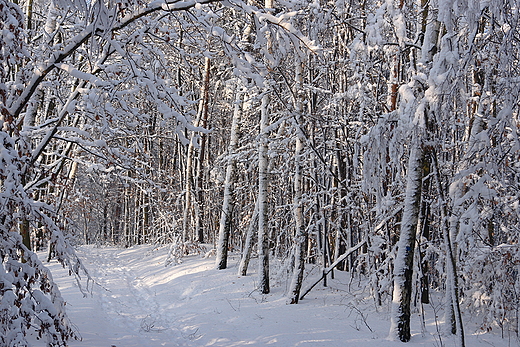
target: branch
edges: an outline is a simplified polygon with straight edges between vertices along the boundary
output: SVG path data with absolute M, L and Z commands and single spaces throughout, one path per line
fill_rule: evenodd
M 81 45 L 87 41 L 92 34 L 94 27 L 92 24 L 85 28 L 85 30 L 70 40 L 68 45 L 66 45 L 64 49 L 53 54 L 46 66 L 39 67 L 34 72 L 33 77 L 20 96 L 9 109 L 9 112 L 16 120 L 27 104 L 39 85 L 50 72 L 60 63 L 78 49 Z
M 265 12 L 260 10 L 254 6 L 248 5 L 241 1 L 238 1 L 233 5 L 243 10 L 247 13 L 255 15 L 259 21 L 266 21 L 272 24 L 280 27 L 300 41 L 302 45 L 306 47 L 309 51 L 316 55 L 322 48 L 318 46 L 314 42 L 304 35 L 290 23 L 286 20 L 291 18 L 291 14 L 284 13 L 280 16 L 276 16 Z
M 316 54 L 321 48 L 315 45 L 314 41 L 312 41 L 305 36 L 291 24 L 285 21 L 284 22 L 284 18 L 280 18 L 270 14 L 266 13 L 261 13 L 260 19 L 264 19 L 275 25 L 279 26 L 284 29 L 298 39 L 311 53 Z
M 124 28 L 139 19 L 152 13 L 159 11 L 178 11 L 187 10 L 199 4 L 206 4 L 215 2 L 219 2 L 222 0 L 206 0 L 198 1 L 194 0 L 178 1 L 169 1 L 157 0 L 152 2 L 145 7 L 131 14 L 124 17 L 107 30 L 96 26 L 92 23 L 85 28 L 82 32 L 70 39 L 63 49 L 54 53 L 44 65 L 36 69 L 31 80 L 22 93 L 9 109 L 9 113 L 16 119 L 17 119 L 44 78 L 59 64 L 72 54 L 95 33 L 109 32 L 113 33 Z
M 355 246 L 350 248 L 343 254 L 332 264 L 327 268 L 324 269 L 321 277 L 313 284 L 300 296 L 300 300 L 301 300 L 320 282 L 324 279 L 326 275 L 332 271 L 336 266 L 344 260 L 351 254 L 360 248 L 367 243 L 367 239 L 366 238 L 363 240 Z
M 152 13 L 160 10 L 169 12 L 187 10 L 194 7 L 198 4 L 202 5 L 221 1 L 223 0 L 200 0 L 202 1 L 191 0 L 180 1 L 170 0 L 168 1 L 160 0 L 153 1 L 144 8 L 135 12 L 124 17 L 117 23 L 112 27 L 111 31 L 113 32 L 121 29 L 125 27 L 135 21 Z

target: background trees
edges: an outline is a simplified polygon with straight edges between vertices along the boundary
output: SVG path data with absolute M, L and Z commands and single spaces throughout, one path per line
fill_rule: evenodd
M 14 288 L 35 307 L 28 313 L 16 313 L 28 322 L 44 312 L 55 322 L 56 333 L 44 322 L 41 328 L 57 346 L 71 336 L 56 290 L 32 251 L 49 244 L 49 251 L 78 272 L 81 265 L 66 241 L 127 246 L 144 243 L 171 244 L 169 264 L 192 252 L 204 252 L 203 245 L 217 248 L 218 268 L 225 269 L 227 251 L 244 253 L 240 271 L 245 276 L 250 256 L 265 255 L 266 280 L 290 281 L 289 302 L 299 302 L 303 263 L 322 266 L 324 285 L 333 267 L 365 282 L 376 305 L 389 306 L 392 293 L 407 291 L 410 313 L 429 301 L 432 291 L 446 293 L 447 324 L 463 340 L 461 321 L 455 320 L 458 304 L 482 316 L 482 328 L 518 332 L 518 99 L 518 2 L 501 0 L 492 2 L 396 1 L 291 2 L 259 4 L 211 1 L 170 3 L 53 1 L 1 2 L 0 109 L 2 113 L 2 199 L 4 288 Z M 58 311 L 36 308 L 35 289 L 48 294 Z M 4 338 L 13 330 L 23 339 L 23 323 L 11 328 L 5 301 Z M 26 282 L 13 280 L 30 269 L 38 269 Z M 406 281 L 399 280 L 406 262 Z M 254 248 L 258 236 L 263 247 Z

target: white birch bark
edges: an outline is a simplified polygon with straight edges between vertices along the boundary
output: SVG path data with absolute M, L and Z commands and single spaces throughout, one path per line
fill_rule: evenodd
M 294 158 L 295 162 L 294 185 L 293 210 L 295 225 L 295 232 L 293 244 L 294 268 L 290 287 L 288 300 L 290 304 L 298 304 L 299 297 L 302 284 L 305 264 L 305 253 L 307 241 L 307 234 L 305 228 L 303 219 L 302 196 L 302 177 L 303 165 L 302 154 L 304 147 L 304 143 L 305 139 L 301 129 L 301 125 L 302 119 L 301 115 L 302 111 L 302 103 L 298 96 L 303 83 L 302 74 L 302 68 L 301 63 L 297 60 L 296 67 L 295 101 L 294 101 L 296 110 L 295 125 L 297 133 Z
M 194 169 L 195 146 L 196 144 L 197 135 L 193 134 L 187 150 L 186 168 L 185 197 L 185 204 L 183 214 L 183 231 L 182 235 L 183 249 L 184 252 L 184 245 L 187 241 L 191 241 L 193 238 L 189 236 L 189 221 L 191 218 L 191 214 L 199 214 L 200 211 L 195 190 L 197 176 Z M 204 80 L 201 89 L 201 97 L 198 111 L 195 123 L 196 128 L 200 126 L 203 119 L 207 118 L 209 91 L 209 82 L 211 62 L 209 58 L 205 57 L 204 74 Z M 200 222 L 200 216 L 195 216 L 195 220 Z
M 226 172 L 224 187 L 224 195 L 219 228 L 219 233 L 217 247 L 216 265 L 218 270 L 227 268 L 227 260 L 229 239 L 232 220 L 233 200 L 236 162 L 235 155 L 238 142 L 239 126 L 241 114 L 241 102 L 243 92 L 237 90 L 230 135 L 230 142 L 228 148 L 228 152 Z
M 302 199 L 302 163 L 301 158 L 303 147 L 303 142 L 298 136 L 296 140 L 295 160 L 294 189 L 293 210 L 295 225 L 295 233 L 293 246 L 294 252 L 294 266 L 291 284 L 289 294 L 289 303 L 294 305 L 298 303 L 304 272 L 304 265 L 307 236 L 303 222 Z
M 187 151 L 187 155 L 185 171 L 185 186 L 184 205 L 182 226 L 182 236 L 181 241 L 183 245 L 188 241 L 190 212 L 192 209 L 192 202 L 193 180 L 193 150 L 194 152 L 193 143 L 194 139 L 193 138 L 188 147 Z
M 269 124 L 269 94 L 266 92 L 262 99 L 260 126 L 260 142 L 258 152 L 259 161 L 258 168 L 259 183 L 258 184 L 258 253 L 259 261 L 258 265 L 259 283 L 259 290 L 264 294 L 270 293 L 269 276 L 269 258 L 268 235 L 267 206 L 268 180 L 268 135 L 267 128 Z
M 195 179 L 194 184 L 195 191 L 194 195 L 195 209 L 195 228 L 194 233 L 196 242 L 204 242 L 204 231 L 202 219 L 204 218 L 203 212 L 204 210 L 204 192 L 202 183 L 203 179 L 203 173 L 204 161 L 206 154 L 208 138 L 208 134 L 201 133 L 198 153 L 197 158 L 197 163 L 194 175 Z M 203 84 L 201 92 L 202 96 L 200 103 L 201 114 L 200 119 L 196 125 L 198 127 L 207 128 L 209 111 L 210 93 L 209 95 L 210 86 L 211 58 L 205 57 L 205 63 Z
M 267 204 L 269 161 L 268 158 L 268 136 L 269 116 L 270 90 L 269 81 L 267 77 L 262 100 L 261 109 L 260 130 L 258 154 L 258 232 L 258 254 L 259 260 L 258 264 L 259 284 L 259 289 L 263 295 L 270 293 L 269 274 L 269 250 L 267 210 L 268 208 Z M 272 46 L 272 39 L 267 31 L 267 50 L 271 54 Z M 271 10 L 274 6 L 274 0 L 265 0 L 264 7 Z
M 446 262 L 447 277 L 446 290 L 446 301 L 445 310 L 446 314 L 445 321 L 447 324 L 447 328 L 451 330 L 451 333 L 457 335 L 457 347 L 465 347 L 464 327 L 463 329 L 462 319 L 459 302 L 459 292 L 456 265 L 454 245 L 452 241 L 451 233 L 458 228 L 458 220 L 456 216 L 452 215 L 449 221 L 450 225 L 448 230 L 444 230 L 443 235 L 447 257 Z
M 416 133 L 412 141 L 408 165 L 406 191 L 397 254 L 394 265 L 394 283 L 391 320 L 390 337 L 397 338 L 403 342 L 409 341 L 411 337 L 410 328 L 410 305 L 412 292 L 413 266 L 414 252 L 422 186 L 422 167 L 423 153 L 421 135 Z

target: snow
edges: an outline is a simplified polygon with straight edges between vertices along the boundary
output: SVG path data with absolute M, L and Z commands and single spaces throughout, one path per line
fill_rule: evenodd
M 55 66 L 67 72 L 72 76 L 78 79 L 82 79 L 90 82 L 95 86 L 100 87 L 105 86 L 109 86 L 110 84 L 93 75 L 89 73 L 83 72 L 77 69 L 70 65 L 62 63 L 56 63 Z
M 287 305 L 284 294 L 291 276 L 275 283 L 270 294 L 262 295 L 256 290 L 257 278 L 255 273 L 244 277 L 236 275 L 239 256 L 231 254 L 228 270 L 215 270 L 214 260 L 195 256 L 186 257 L 183 263 L 175 266 L 164 267 L 168 247 L 137 246 L 126 249 L 110 247 L 80 246 L 78 252 L 96 282 L 88 284 L 92 294 L 84 298 L 73 277 L 55 261 L 48 264 L 65 300 L 68 314 L 83 341 L 70 341 L 70 347 L 92 347 L 107 346 L 130 347 L 183 346 L 347 346 L 385 347 L 404 346 L 401 342 L 387 340 L 389 321 L 388 307 L 375 307 L 372 299 L 363 299 L 357 281 L 351 282 L 347 273 L 335 271 L 336 279 L 328 281 L 329 287 L 317 286 L 298 305 Z M 412 316 L 412 340 L 406 346 L 439 346 L 439 336 L 433 313 L 433 306 L 425 305 L 425 324 L 427 332 L 421 333 L 421 316 L 417 313 Z M 508 341 L 490 333 L 475 333 L 474 325 L 466 316 L 467 346 L 509 346 Z M 321 273 L 318 267 L 308 267 L 303 287 L 304 291 Z M 440 336 L 446 347 L 456 345 L 451 337 Z M 44 342 L 32 338 L 33 346 L 45 346 Z

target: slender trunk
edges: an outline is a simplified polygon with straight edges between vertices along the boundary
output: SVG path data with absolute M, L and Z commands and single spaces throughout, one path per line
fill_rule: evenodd
M 423 150 L 419 135 L 415 135 L 410 152 L 408 167 L 406 191 L 405 196 L 404 207 L 398 244 L 398 250 L 394 266 L 394 281 L 393 298 L 390 333 L 392 337 L 396 337 L 403 342 L 409 341 L 411 337 L 410 328 L 410 320 L 411 312 L 410 307 L 412 291 L 413 267 L 414 252 L 420 204 L 422 183 L 422 174 Z
M 459 301 L 458 288 L 458 277 L 456 269 L 455 251 L 451 240 L 453 235 L 458 227 L 458 219 L 456 213 L 459 212 L 459 208 L 455 207 L 449 218 L 446 203 L 446 199 L 444 193 L 444 189 L 442 186 L 436 153 L 432 153 L 433 168 L 439 194 L 441 205 L 441 229 L 447 255 L 446 266 L 447 275 L 446 292 L 445 323 L 446 321 L 448 329 L 452 334 L 457 334 L 457 343 L 459 347 L 465 347 L 465 338 Z
M 149 242 L 151 236 L 150 235 L 151 214 L 150 211 L 150 199 L 147 193 L 143 191 L 142 196 L 143 211 L 142 226 L 142 243 L 145 244 Z
M 198 154 L 198 158 L 195 177 L 196 183 L 195 187 L 196 191 L 194 199 L 196 204 L 195 217 L 195 230 L 196 240 L 201 243 L 204 242 L 204 230 L 202 221 L 204 208 L 203 203 L 204 205 L 203 186 L 203 171 L 204 165 L 203 165 L 207 147 L 208 135 L 203 132 L 200 136 L 200 146 Z M 201 116 L 197 126 L 207 128 L 210 96 L 209 94 L 210 82 L 211 60 L 206 57 L 205 60 L 205 64 L 204 77 L 202 89 L 201 112 Z
M 253 247 L 253 237 L 255 228 L 258 224 L 258 202 L 256 202 L 253 214 L 247 231 L 246 236 L 244 247 L 241 260 L 239 266 L 238 275 L 242 276 L 246 276 L 249 263 Z
M 242 92 L 237 90 L 232 121 L 230 137 L 230 142 L 228 148 L 228 153 L 226 173 L 224 188 L 224 196 L 221 214 L 217 250 L 216 265 L 218 270 L 227 268 L 227 260 L 229 239 L 232 221 L 233 202 L 233 198 L 235 178 L 235 170 L 236 164 L 235 155 L 238 142 L 240 115 Z
M 339 200 L 337 204 L 338 221 L 337 223 L 335 239 L 334 259 L 335 261 L 346 248 L 352 247 L 352 229 L 346 227 L 351 225 L 346 223 L 350 218 L 350 212 L 346 212 L 345 207 L 346 206 L 347 192 L 345 187 L 347 178 L 345 158 L 342 154 L 343 151 L 338 137 L 338 132 L 336 129 L 335 135 L 338 151 L 337 149 L 335 159 L 337 163 L 337 171 L 336 169 L 337 176 L 334 180 L 335 184 L 335 188 L 339 190 Z M 350 258 L 347 258 L 343 263 L 338 266 L 338 269 L 343 270 L 350 271 Z M 343 231 L 347 229 L 347 240 L 344 240 Z
M 190 235 L 190 221 L 194 214 L 200 213 L 200 209 L 198 205 L 198 198 L 196 190 L 195 192 L 197 175 L 195 174 L 194 163 L 196 139 L 195 133 L 191 138 L 187 151 L 186 166 L 185 171 L 186 175 L 185 180 L 185 198 L 184 202 L 182 243 L 193 240 L 193 235 Z M 209 97 L 210 58 L 205 58 L 204 79 L 201 89 L 201 98 L 197 116 L 195 122 L 195 126 L 199 127 L 205 118 L 207 120 Z M 197 216 L 194 218 L 200 222 L 200 217 Z M 193 206 L 195 201 L 195 206 Z
M 302 200 L 302 163 L 301 158 L 303 147 L 303 141 L 298 138 L 296 140 L 296 150 L 295 155 L 296 167 L 294 177 L 294 188 L 293 211 L 295 223 L 294 250 L 294 265 L 293 276 L 290 288 L 289 297 L 290 304 L 297 304 L 298 302 L 303 279 L 305 261 L 305 253 L 307 242 L 307 235 L 303 221 Z
M 327 248 L 327 233 L 325 215 L 323 208 L 326 204 L 325 200 L 324 202 L 320 201 L 322 196 L 324 200 L 323 194 L 317 191 L 315 198 L 315 216 L 319 219 L 316 223 L 317 227 L 316 237 L 316 241 L 320 253 L 322 265 L 322 272 L 324 273 L 326 268 L 328 264 Z M 315 159 L 314 164 L 314 180 L 319 184 L 317 185 L 322 185 L 323 177 L 318 175 L 318 165 Z M 323 286 L 327 288 L 327 278 L 324 274 L 323 282 Z
M 268 238 L 269 232 L 267 216 L 268 208 L 267 203 L 269 164 L 268 155 L 268 136 L 269 116 L 270 92 L 269 79 L 266 78 L 266 85 L 262 99 L 261 109 L 260 130 L 258 154 L 258 247 L 258 253 L 259 261 L 258 265 L 259 283 L 259 289 L 263 295 L 270 293 L 269 274 L 269 242 Z M 269 32 L 266 32 L 267 38 L 267 50 L 271 54 L 272 46 L 272 39 Z M 264 5 L 266 9 L 273 9 L 274 5 L 274 0 L 265 0 Z
M 28 0 L 26 4 L 25 10 L 26 22 L 26 29 L 30 32 L 33 26 L 33 5 L 34 1 L 32 0 Z
M 258 196 L 258 245 L 259 267 L 258 271 L 259 275 L 259 289 L 264 294 L 270 293 L 269 276 L 269 258 L 268 235 L 267 206 L 268 180 L 268 136 L 267 129 L 269 122 L 269 95 L 266 89 L 266 94 L 263 96 L 262 101 L 260 127 L 260 142 L 258 152 L 259 159 L 258 170 L 259 179 Z
M 185 183 L 185 195 L 183 217 L 182 239 L 181 241 L 183 244 L 188 241 L 189 235 L 189 223 L 190 213 L 192 209 L 192 201 L 193 179 L 193 144 L 191 141 L 187 150 L 187 158 L 185 172 L 186 172 Z
M 19 225 L 19 231 L 22 237 L 22 242 L 27 249 L 30 250 L 32 249 L 31 245 L 30 224 L 28 219 L 23 217 Z M 21 178 L 21 182 L 22 186 L 26 186 L 26 176 L 22 174 Z
M 427 199 L 423 199 L 421 203 L 421 207 L 420 211 L 417 231 L 419 240 L 418 244 L 418 260 L 421 271 L 421 276 L 420 281 L 421 285 L 420 302 L 423 304 L 429 304 L 429 283 L 428 272 L 429 266 L 425 250 L 419 246 L 424 242 L 421 242 L 421 238 L 428 241 L 430 240 L 429 231 L 429 219 L 430 203 Z M 425 177 L 422 186 L 422 192 L 423 196 L 429 196 L 430 180 L 429 176 L 431 170 L 429 156 L 424 154 L 423 165 L 422 164 L 423 171 L 422 176 Z
M 298 96 L 303 83 L 302 74 L 302 67 L 300 62 L 296 62 L 296 67 L 295 103 L 296 112 L 295 125 L 297 134 L 294 158 L 295 160 L 294 187 L 293 208 L 293 212 L 295 224 L 295 231 L 293 247 L 294 251 L 294 262 L 293 277 L 291 283 L 288 300 L 290 304 L 297 304 L 299 299 L 303 278 L 305 263 L 305 253 L 307 242 L 307 233 L 304 224 L 303 216 L 302 197 L 303 193 L 302 184 L 302 180 L 303 162 L 302 157 L 304 146 L 304 138 L 301 127 L 302 119 L 301 115 L 302 111 L 302 103 Z
M 443 235 L 447 257 L 446 263 L 447 277 L 446 294 L 447 303 L 446 308 L 449 308 L 449 318 L 444 321 L 450 322 L 451 332 L 452 333 L 457 335 L 457 342 L 459 347 L 465 347 L 465 340 L 459 301 L 459 297 L 458 278 L 456 268 L 455 253 L 453 243 L 452 243 L 450 234 L 453 227 L 458 228 L 458 218 L 454 215 L 452 215 L 449 220 L 450 226 L 449 231 L 444 230 Z
M 29 221 L 25 218 L 20 222 L 19 229 L 20 233 L 22 237 L 22 241 L 24 245 L 28 250 L 32 250 L 31 243 L 30 230 L 30 226 Z

